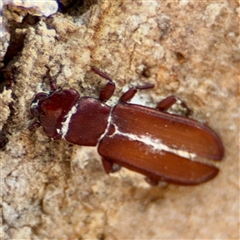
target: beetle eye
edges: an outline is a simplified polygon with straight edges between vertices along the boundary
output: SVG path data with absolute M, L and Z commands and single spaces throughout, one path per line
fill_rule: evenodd
M 49 98 L 49 94 L 43 92 L 39 92 L 41 93 L 38 93 L 35 97 L 32 102 L 36 102 L 47 98 L 48 96 Z
M 43 92 L 39 93 L 38 93 L 32 101 L 30 109 L 32 115 L 36 117 L 39 117 L 40 116 L 42 111 L 41 110 L 40 106 L 39 105 L 41 100 L 42 100 L 46 99 L 49 95 Z
M 31 113 L 34 117 L 38 117 L 40 114 L 37 107 L 31 107 L 31 110 L 30 108 Z

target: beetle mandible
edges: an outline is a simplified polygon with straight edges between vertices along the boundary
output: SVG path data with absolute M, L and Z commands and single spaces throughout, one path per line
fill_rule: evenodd
M 31 105 L 31 112 L 34 117 L 38 118 L 38 125 L 41 125 L 47 136 L 55 140 L 63 138 L 67 141 L 71 143 L 83 146 L 97 146 L 98 153 L 102 158 L 103 166 L 107 174 L 114 171 L 113 165 L 116 164 L 145 175 L 153 182 L 163 181 L 176 184 L 185 185 L 196 185 L 207 181 L 215 177 L 218 173 L 218 168 L 213 165 L 194 160 L 195 155 L 213 160 L 221 160 L 224 155 L 224 150 L 222 142 L 216 133 L 210 128 L 204 124 L 183 116 L 172 114 L 166 112 L 178 99 L 173 96 L 168 97 L 158 103 L 155 109 L 141 105 L 128 103 L 129 100 L 134 96 L 138 89 L 145 89 L 152 88 L 152 85 L 133 87 L 123 94 L 115 106 L 111 107 L 106 104 L 113 94 L 115 89 L 115 84 L 109 76 L 95 67 L 90 67 L 93 71 L 102 77 L 108 80 L 107 84 L 101 91 L 98 99 L 91 97 L 80 97 L 79 93 L 74 89 L 57 89 L 52 82 L 51 87 L 52 91 L 48 94 L 43 92 L 36 95 Z

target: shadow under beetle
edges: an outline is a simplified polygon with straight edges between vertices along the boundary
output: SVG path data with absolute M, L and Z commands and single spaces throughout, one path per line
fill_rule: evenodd
M 67 141 L 71 143 L 83 146 L 97 146 L 98 152 L 101 156 L 104 169 L 107 173 L 114 172 L 113 164 L 117 164 L 144 175 L 153 182 L 164 181 L 171 183 L 183 185 L 196 185 L 207 181 L 215 177 L 219 171 L 215 166 L 193 160 L 196 155 L 213 160 L 221 160 L 224 155 L 224 149 L 221 141 L 217 134 L 210 128 L 204 124 L 182 116 L 171 114 L 165 112 L 178 100 L 173 95 L 161 101 L 157 104 L 156 109 L 134 104 L 127 103 L 135 94 L 138 89 L 145 89 L 152 88 L 154 85 L 149 85 L 131 88 L 121 96 L 117 104 L 113 108 L 104 103 L 111 98 L 115 89 L 115 85 L 110 77 L 96 68 L 92 67 L 93 71 L 109 81 L 101 91 L 98 99 L 90 97 L 80 97 L 79 93 L 74 88 L 57 90 L 52 81 L 51 86 L 52 91 L 48 94 L 43 92 L 36 95 L 31 105 L 31 112 L 34 117 L 38 118 L 38 125 L 42 126 L 45 133 L 51 138 L 55 140 L 63 138 Z

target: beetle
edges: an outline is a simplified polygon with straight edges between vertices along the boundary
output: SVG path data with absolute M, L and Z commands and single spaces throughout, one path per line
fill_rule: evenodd
M 170 96 L 158 103 L 156 108 L 152 108 L 127 102 L 136 94 L 137 90 L 153 88 L 154 86 L 150 84 L 143 86 L 132 87 L 121 96 L 117 104 L 111 107 L 105 103 L 112 97 L 115 89 L 115 85 L 111 78 L 105 73 L 94 67 L 90 67 L 95 73 L 108 80 L 107 84 L 100 92 L 99 98 L 95 98 L 86 96 L 80 97 L 78 91 L 72 88 L 66 89 L 58 89 L 51 83 L 52 92 L 48 93 L 41 92 L 37 94 L 32 101 L 30 109 L 33 116 L 39 120 L 37 125 L 42 126 L 47 136 L 54 140 L 63 139 L 71 143 L 83 146 L 97 146 L 98 153 L 102 158 L 102 162 L 106 173 L 114 172 L 114 164 L 116 164 L 145 175 L 151 182 L 163 181 L 181 185 L 196 185 L 207 181 L 215 177 L 219 171 L 217 167 L 213 164 L 209 164 L 195 159 L 195 155 L 213 160 L 221 160 L 224 155 L 224 147 L 219 137 L 211 128 L 204 124 L 184 116 L 168 113 L 167 110 L 179 100 L 174 96 Z

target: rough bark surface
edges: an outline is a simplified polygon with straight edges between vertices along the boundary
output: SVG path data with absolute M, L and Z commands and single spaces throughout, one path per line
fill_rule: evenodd
M 239 58 L 239 5 L 237 1 L 125 1 L 102 1 L 95 4 L 87 4 L 79 12 L 57 13 L 49 17 L 30 18 L 23 9 L 6 8 L 4 13 L 10 26 L 15 26 L 11 30 L 11 37 L 22 39 L 16 56 L 10 59 L 7 66 L 12 72 L 12 88 L 3 90 L 0 95 L 0 127 L 9 140 L 0 153 L 1 165 L 1 185 L 3 226 L 2 239 L 171 239 L 239 239 L 239 233 Z M 41 128 L 31 132 L 27 129 L 33 121 L 29 109 L 31 101 L 37 92 L 49 90 L 46 65 L 49 67 L 51 76 L 56 78 L 58 86 L 76 88 L 83 95 L 96 97 L 106 82 L 90 70 L 90 66 L 95 66 L 103 70 L 115 80 L 117 88 L 115 96 L 119 97 L 126 86 L 148 83 L 154 83 L 156 87 L 152 90 L 146 90 L 139 93 L 137 100 L 153 106 L 162 98 L 173 94 L 186 102 L 193 111 L 192 118 L 208 123 L 221 137 L 227 154 L 219 166 L 221 170 L 219 175 L 208 183 L 193 187 L 187 187 L 162 184 L 154 188 L 145 183 L 143 176 L 123 169 L 119 172 L 109 176 L 104 173 L 96 148 L 74 146 L 64 141 L 53 141 L 45 136 Z

